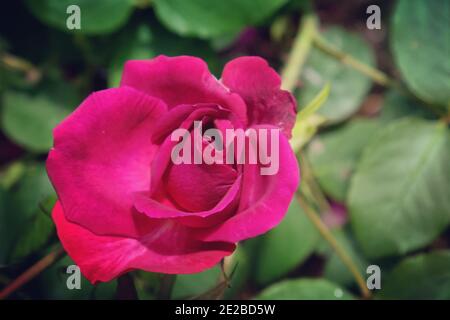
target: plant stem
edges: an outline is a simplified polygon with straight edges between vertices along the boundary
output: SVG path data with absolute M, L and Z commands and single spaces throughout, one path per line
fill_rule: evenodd
M 367 299 L 371 297 L 371 294 L 367 287 L 366 283 L 363 277 L 360 273 L 356 265 L 351 258 L 344 249 L 335 238 L 329 229 L 324 223 L 316 212 L 310 208 L 303 199 L 301 194 L 297 193 L 296 197 L 300 204 L 303 210 L 322 236 L 330 245 L 344 264 L 349 270 L 352 274 L 356 281 L 360 289 L 363 298 Z
M 296 38 L 294 39 L 294 43 L 285 66 L 282 71 L 282 86 L 284 90 L 293 91 L 295 88 L 297 83 L 303 66 L 310 51 L 316 30 L 316 17 L 312 14 L 307 14 L 302 18 Z
M 14 70 L 17 70 L 26 74 L 28 80 L 32 83 L 39 81 L 42 76 L 41 71 L 31 63 L 24 59 L 15 56 L 8 53 L 0 54 L 0 62 L 7 67 Z
M 319 207 L 321 212 L 331 212 L 331 208 L 325 195 L 322 191 L 312 171 L 312 169 L 308 159 L 303 153 L 299 153 L 298 156 L 300 160 L 302 168 L 302 172 L 304 177 L 304 181 L 306 182 L 311 193 Z
M 405 97 L 412 99 L 419 102 L 423 105 L 431 110 L 435 115 L 440 116 L 441 114 L 436 106 L 427 101 L 425 101 L 415 95 L 397 81 L 383 72 L 360 61 L 349 54 L 342 51 L 329 42 L 316 31 L 313 41 L 313 44 L 320 50 L 365 75 L 371 79 L 376 83 L 387 88 L 392 88 Z
M 316 32 L 312 43 L 319 49 L 328 54 L 332 56 L 343 63 L 357 70 L 372 79 L 376 83 L 386 87 L 399 87 L 395 80 L 391 79 L 388 75 L 379 70 L 368 65 L 358 60 L 352 56 L 342 51 L 329 42 L 324 38 L 317 33 Z
M 307 56 L 310 50 L 312 42 L 318 38 L 316 28 L 316 19 L 313 14 L 306 14 L 303 18 L 292 49 L 287 62 L 282 72 L 283 89 L 292 91 L 295 87 Z M 304 211 L 323 237 L 331 246 L 339 257 L 355 278 L 364 298 L 369 298 L 371 294 L 366 285 L 365 281 L 352 259 L 334 237 L 331 232 L 321 219 L 303 200 L 301 195 L 297 193 L 297 198 Z M 315 177 L 310 171 L 307 161 L 303 162 L 305 175 L 307 182 L 307 187 L 310 192 L 312 197 L 321 210 L 329 210 L 329 205 L 319 186 L 315 181 Z M 345 54 L 338 53 L 338 56 L 342 57 L 342 61 L 355 65 L 361 70 L 375 76 L 377 80 L 387 84 L 391 80 L 383 76 L 380 72 L 362 64 Z M 336 55 L 336 50 L 329 51 Z M 329 49 L 328 45 L 323 47 Z
M 162 300 L 169 300 L 171 296 L 172 290 L 176 280 L 176 275 L 174 274 L 163 274 L 161 279 L 159 291 L 157 295 L 157 299 Z
M 24 272 L 5 288 L 0 292 L 0 301 L 6 298 L 15 291 L 34 278 L 44 270 L 60 258 L 64 252 L 61 246 L 58 245 L 57 247 L 44 257 Z

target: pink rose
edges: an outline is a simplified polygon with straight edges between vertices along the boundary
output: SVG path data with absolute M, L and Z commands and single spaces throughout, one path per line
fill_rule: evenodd
M 93 93 L 65 120 L 54 131 L 54 146 L 48 155 L 47 166 L 48 174 L 60 198 L 52 213 L 62 245 L 90 282 L 108 281 L 133 269 L 176 274 L 200 272 L 213 266 L 235 249 L 236 242 L 262 234 L 276 226 L 284 216 L 299 182 L 299 171 L 296 158 L 288 142 L 296 113 L 296 104 L 291 94 L 280 89 L 280 77 L 263 59 L 256 57 L 244 57 L 233 60 L 225 66 L 221 80 L 215 78 L 201 59 L 187 56 L 173 57 L 160 56 L 152 60 L 130 61 L 126 63 L 120 87 Z M 174 143 L 169 137 L 176 128 L 191 129 L 194 120 L 202 121 L 206 126 L 219 128 L 280 128 L 279 143 L 279 171 L 273 175 L 260 175 L 259 164 L 172 164 L 171 153 Z

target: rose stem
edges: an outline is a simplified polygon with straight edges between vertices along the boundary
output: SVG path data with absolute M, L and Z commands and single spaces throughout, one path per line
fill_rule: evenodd
M 311 45 L 315 38 L 317 28 L 316 25 L 316 19 L 313 14 L 309 13 L 303 17 L 292 49 L 286 64 L 282 72 L 282 81 L 284 89 L 293 91 L 295 88 L 305 61 L 310 51 Z M 364 298 L 370 298 L 370 293 L 365 283 L 363 278 L 355 264 L 327 227 L 316 213 L 306 205 L 301 195 L 297 193 L 297 198 L 306 214 L 323 237 L 330 245 L 352 274 L 360 288 Z M 321 206 L 323 207 L 324 198 L 328 208 L 329 205 L 324 196 L 320 197 L 316 194 L 313 198 L 322 200 Z M 316 188 L 317 184 L 314 184 L 314 188 L 309 188 L 316 192 L 321 188 Z M 311 173 L 308 180 L 315 179 Z M 307 186 L 312 186 L 310 181 Z
M 426 106 L 434 113 L 440 117 L 440 111 L 432 104 L 427 101 L 422 100 L 416 96 L 394 79 L 390 77 L 385 73 L 360 61 L 351 55 L 342 51 L 331 43 L 317 32 L 313 33 L 313 45 L 320 50 L 344 64 L 358 71 L 371 79 L 376 83 L 384 87 L 394 89 L 403 96 L 416 101 L 420 102 L 420 104 Z
M 59 244 L 57 247 L 44 257 L 24 272 L 5 288 L 0 292 L 0 300 L 3 300 L 15 291 L 31 280 L 56 261 L 61 257 L 64 251 Z
M 282 86 L 284 90 L 293 91 L 296 87 L 302 68 L 308 55 L 313 42 L 314 36 L 316 29 L 316 17 L 312 14 L 305 14 L 302 18 L 298 33 L 294 41 L 293 46 L 281 74 L 282 82 Z
M 324 38 L 317 33 L 314 37 L 313 42 L 314 46 L 343 63 L 349 66 L 370 78 L 376 83 L 382 86 L 387 87 L 394 87 L 399 85 L 386 74 L 381 71 L 370 66 L 358 60 L 352 56 L 340 50 L 330 43 Z
M 297 199 L 301 207 L 308 217 L 316 227 L 322 236 L 330 245 L 334 250 L 338 256 L 353 275 L 361 291 L 363 297 L 367 299 L 371 296 L 370 292 L 367 287 L 366 283 L 350 256 L 337 241 L 327 226 L 323 222 L 318 214 L 308 206 L 301 195 L 297 193 Z

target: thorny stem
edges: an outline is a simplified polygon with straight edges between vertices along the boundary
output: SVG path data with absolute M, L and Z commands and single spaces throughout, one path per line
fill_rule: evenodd
M 44 257 L 28 269 L 18 277 L 14 280 L 5 288 L 0 292 L 0 301 L 6 298 L 15 291 L 34 278 L 39 274 L 45 269 L 58 260 L 62 255 L 64 251 L 59 244 L 57 247 Z

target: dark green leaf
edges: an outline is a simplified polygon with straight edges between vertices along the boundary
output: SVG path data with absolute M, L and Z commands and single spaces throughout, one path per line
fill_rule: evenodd
M 429 244 L 443 231 L 450 221 L 450 175 L 450 149 L 449 134 L 444 124 L 417 119 L 402 119 L 392 124 L 367 146 L 351 182 L 349 193 L 349 204 L 352 226 L 356 237 L 365 253 L 371 257 L 380 257 L 405 253 Z
M 94 286 L 81 274 L 81 289 L 68 289 L 67 282 L 68 277 L 72 275 L 72 273 L 67 273 L 67 267 L 75 264 L 70 257 L 66 256 L 44 271 L 38 278 L 43 293 L 38 298 L 53 299 L 74 299 L 78 300 L 97 299 L 113 299 L 115 296 L 117 284 L 115 280 L 105 283 L 101 283 Z
M 53 204 L 54 192 L 47 177 L 44 166 L 40 164 L 35 164 L 27 167 L 23 176 L 20 181 L 9 190 L 4 215 L 5 225 L 8 227 L 2 232 L 6 240 L 8 261 L 19 259 L 40 248 L 48 241 L 49 237 L 53 234 L 54 228 L 49 216 L 42 211 L 42 204 L 49 199 Z M 46 206 L 47 210 L 51 210 L 51 206 Z
M 380 115 L 380 119 L 384 123 L 404 117 L 409 116 L 414 116 L 421 117 L 429 119 L 433 119 L 433 114 L 422 106 L 418 104 L 418 102 L 401 95 L 397 91 L 391 90 L 386 93 Z
M 226 1 L 218 0 L 155 0 L 154 3 L 157 15 L 166 26 L 173 31 L 181 35 L 186 35 L 195 36 L 203 38 L 210 38 L 229 33 L 234 33 L 247 26 L 258 24 L 287 2 L 287 0 L 230 0 Z
M 378 297 L 385 299 L 441 299 L 446 300 L 450 299 L 450 251 L 438 251 L 431 253 L 423 254 L 407 258 L 398 264 L 384 280 L 382 278 L 381 289 Z
M 285 218 L 277 227 L 261 237 L 256 264 L 256 281 L 260 284 L 266 284 L 279 278 L 285 274 L 291 271 L 309 256 L 313 251 L 319 238 L 318 233 L 295 199 L 291 203 Z
M 58 29 L 70 32 L 79 32 L 89 34 L 100 34 L 109 33 L 119 28 L 126 23 L 133 9 L 133 4 L 131 0 L 39 0 L 27 0 L 26 4 L 33 14 L 43 22 Z M 67 27 L 67 20 L 71 14 L 65 12 L 70 5 L 77 5 L 80 9 L 80 30 L 69 30 Z
M 446 1 L 399 0 L 395 9 L 392 24 L 391 40 L 394 56 L 408 86 L 416 95 L 426 101 L 440 105 L 444 108 L 450 108 L 450 42 L 449 37 L 450 15 L 450 2 Z
M 215 266 L 215 267 L 200 273 L 183 275 L 177 275 L 176 281 L 172 293 L 172 299 L 178 299 L 191 297 L 199 295 L 212 288 L 217 284 L 220 278 L 221 271 L 219 266 Z
M 67 116 L 69 112 L 67 109 L 61 108 L 45 96 L 31 96 L 23 93 L 9 92 L 4 95 L 4 103 L 2 113 L 2 126 L 6 134 L 14 141 L 18 144 L 32 151 L 39 152 L 45 152 L 49 150 L 52 145 L 52 131 L 55 126 Z

